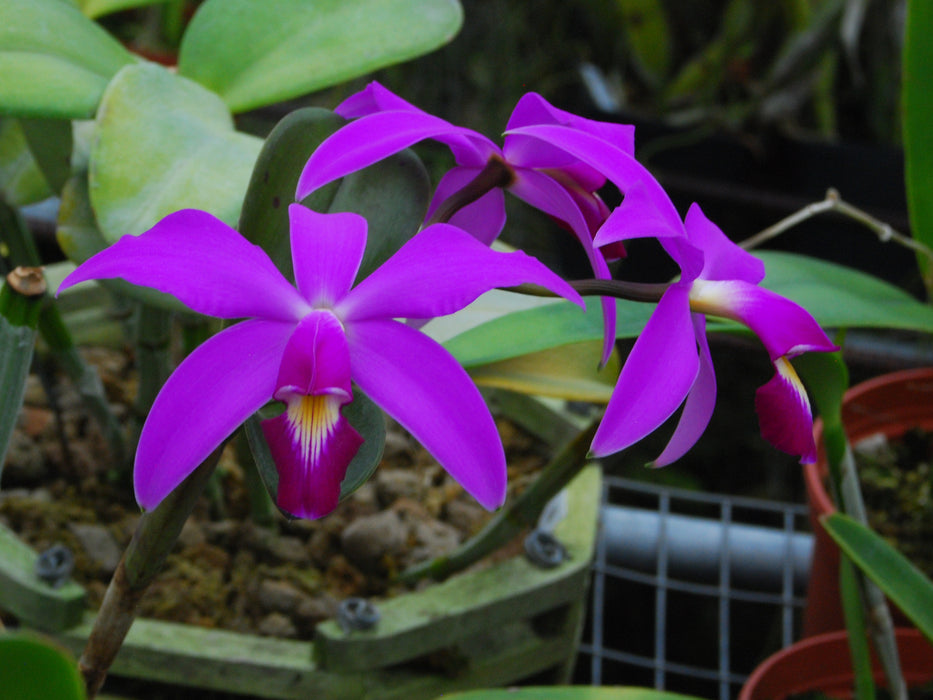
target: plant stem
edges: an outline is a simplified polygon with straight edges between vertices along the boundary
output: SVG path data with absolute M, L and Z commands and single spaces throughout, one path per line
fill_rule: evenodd
M 144 304 L 140 304 L 138 313 L 136 334 L 137 359 L 139 370 L 139 387 L 134 409 L 137 418 L 141 421 L 147 416 L 155 398 L 171 371 L 169 353 L 171 322 L 171 312 Z
M 824 200 L 810 204 L 742 242 L 741 247 L 747 250 L 753 249 L 774 238 L 801 223 L 818 215 L 829 212 L 838 213 L 863 225 L 875 233 L 882 242 L 893 241 L 915 252 L 924 255 L 933 263 L 933 250 L 911 237 L 896 230 L 887 223 L 876 218 L 843 200 L 836 189 L 829 188 Z
M 221 444 L 208 458 L 153 510 L 143 513 L 131 541 L 121 559 L 110 583 L 79 663 L 89 700 L 95 698 L 134 620 L 136 607 L 143 594 L 160 569 L 217 463 L 224 448 Z
M 879 587 L 858 571 L 857 575 L 867 615 L 867 626 L 872 638 L 887 679 L 891 697 L 897 700 L 907 700 L 907 688 L 902 674 L 892 618 L 883 593 Z M 836 500 L 841 506 L 840 510 L 866 526 L 868 525 L 866 509 L 860 487 L 854 458 L 851 448 L 847 442 L 845 452 L 839 464 Z
M 508 164 L 499 157 L 493 155 L 475 178 L 440 204 L 425 225 L 426 226 L 438 223 L 446 223 L 460 210 L 478 199 L 488 192 L 498 187 L 507 188 L 514 180 L 514 173 Z
M 469 566 L 503 545 L 524 529 L 535 525 L 544 507 L 556 495 L 580 472 L 586 463 L 586 455 L 599 421 L 594 421 L 563 448 L 542 471 L 534 483 L 507 507 L 496 514 L 482 530 L 452 553 L 411 567 L 400 574 L 398 580 L 409 583 L 425 577 L 430 577 L 437 580 L 445 578 Z

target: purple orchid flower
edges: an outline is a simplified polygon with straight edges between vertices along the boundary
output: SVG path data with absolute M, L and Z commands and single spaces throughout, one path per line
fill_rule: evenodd
M 670 442 L 653 464 L 661 467 L 683 456 L 706 429 L 716 403 L 716 382 L 706 334 L 706 314 L 732 319 L 749 327 L 761 340 L 776 370 L 774 377 L 756 392 L 756 408 L 763 437 L 780 450 L 799 456 L 804 463 L 816 460 L 816 450 L 812 433 L 812 415 L 806 392 L 788 359 L 807 351 L 828 352 L 837 349 L 811 316 L 800 305 L 757 285 L 766 276 L 763 263 L 730 241 L 694 204 L 684 220 L 686 239 L 669 241 L 668 248 L 682 269 L 681 279 L 665 291 L 654 314 L 634 345 L 622 371 L 592 445 L 593 454 L 600 457 L 626 448 L 660 426 L 683 403 L 684 409 Z
M 335 508 L 342 478 L 362 439 L 340 412 L 353 399 L 352 382 L 416 437 L 456 480 L 488 510 L 500 506 L 505 498 L 506 470 L 503 449 L 492 418 L 478 390 L 454 358 L 426 335 L 393 319 L 434 317 L 453 313 L 493 287 L 532 283 L 541 285 L 583 306 L 580 295 L 536 260 L 522 253 L 496 253 L 453 225 L 439 224 L 425 228 L 371 275 L 353 287 L 368 235 L 366 221 L 354 213 L 320 214 L 294 204 L 289 209 L 296 287 L 286 280 L 263 250 L 205 211 L 185 210 L 168 216 L 139 237 L 127 236 L 82 264 L 61 284 L 61 290 L 85 280 L 118 277 L 174 295 L 196 312 L 228 319 L 247 319 L 224 330 L 196 349 L 172 374 L 155 401 L 139 440 L 134 476 L 137 501 L 146 509 L 155 507 L 248 417 L 273 398 L 285 404 L 286 412 L 261 424 L 279 471 L 278 504 L 286 511 L 301 517 L 319 518 Z
M 428 221 L 440 206 L 483 172 L 492 161 L 504 166 L 507 174 L 503 187 L 527 203 L 563 223 L 580 241 L 597 278 L 610 279 L 607 261 L 620 257 L 624 249 L 617 242 L 597 251 L 592 238 L 610 212 L 596 193 L 607 178 L 586 162 L 540 140 L 519 135 L 505 137 L 502 149 L 480 133 L 454 125 L 419 109 L 375 82 L 337 107 L 336 113 L 353 120 L 324 141 L 311 156 L 299 178 L 296 199 L 300 200 L 322 185 L 372 164 L 428 138 L 449 146 L 458 165 L 441 177 L 426 216 Z M 560 125 L 570 131 L 581 131 L 628 154 L 634 163 L 634 127 L 590 120 L 553 107 L 542 96 L 528 92 L 517 104 L 507 125 L 510 130 L 534 124 Z M 457 211 L 448 221 L 466 230 L 487 245 L 500 234 L 505 222 L 504 196 L 501 187 L 494 187 Z M 615 332 L 615 305 L 611 299 L 602 299 L 605 327 L 604 362 L 612 351 Z
M 628 357 L 592 445 L 593 455 L 604 456 L 630 446 L 660 426 L 684 402 L 684 409 L 671 440 L 654 464 L 659 467 L 677 460 L 694 444 L 707 426 L 715 406 L 716 383 L 705 332 L 705 313 L 740 321 L 759 335 L 776 369 L 775 377 L 757 391 L 755 404 L 763 437 L 778 448 L 811 463 L 816 457 L 812 431 L 812 414 L 806 392 L 788 359 L 807 351 L 833 351 L 837 349 L 809 314 L 793 302 L 757 286 L 766 274 L 763 263 L 734 244 L 694 205 L 683 223 L 664 189 L 629 154 L 590 133 L 555 123 L 511 128 L 506 135 L 522 136 L 550 144 L 585 162 L 616 184 L 624 194 L 623 202 L 607 218 L 593 240 L 597 247 L 634 238 L 655 237 L 681 269 L 681 279 L 668 289 Z

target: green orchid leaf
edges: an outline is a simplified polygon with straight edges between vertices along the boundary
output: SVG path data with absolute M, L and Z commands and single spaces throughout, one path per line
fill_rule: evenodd
M 78 6 L 83 14 L 90 18 L 94 18 L 131 8 L 164 3 L 169 0 L 70 0 Z
M 0 114 L 31 117 L 84 118 L 92 116 L 109 81 L 121 67 L 135 60 L 123 46 L 72 4 L 61 0 L 4 0 L 0 5 L 0 99 Z
M 606 367 L 599 371 L 602 349 L 601 340 L 564 345 L 546 350 L 471 368 L 468 373 L 478 385 L 509 390 L 521 393 L 597 403 L 608 403 L 620 370 L 620 362 L 616 353 L 612 355 Z
M 588 298 L 585 312 L 575 305 L 564 301 L 536 305 L 529 309 L 512 312 L 482 323 L 447 340 L 443 344 L 465 368 L 469 369 L 573 343 L 600 340 L 604 334 L 601 308 L 594 298 Z M 617 338 L 625 338 L 637 336 L 644 327 L 654 309 L 654 305 L 621 301 L 617 302 Z M 424 329 L 431 335 L 433 322 Z
M 139 235 L 170 213 L 186 207 L 206 210 L 232 226 L 236 224 L 251 173 L 262 144 L 260 139 L 235 131 L 231 116 L 222 101 L 211 92 L 154 64 L 139 64 L 124 68 L 115 77 L 104 94 L 98 116 L 98 138 L 90 156 L 89 171 L 91 200 L 101 232 L 109 243 L 126 234 Z
M 760 251 L 755 254 L 765 262 L 767 274 L 761 285 L 798 303 L 810 312 L 820 325 L 826 328 L 885 328 L 933 332 L 933 307 L 919 302 L 902 290 L 879 279 L 856 270 L 807 256 L 771 251 Z
M 87 172 L 78 172 L 63 186 L 56 234 L 58 243 L 67 257 L 76 264 L 80 264 L 109 245 L 98 227 L 90 201 Z M 96 282 L 114 294 L 126 296 L 151 306 L 173 311 L 191 311 L 174 297 L 149 287 L 133 285 L 121 279 L 105 279 Z M 75 290 L 69 290 L 64 294 L 73 294 Z
M 550 686 L 546 687 L 526 687 L 502 689 L 486 689 L 458 692 L 444 695 L 444 700 L 697 700 L 692 697 L 669 692 L 639 687 L 617 687 L 605 686 L 601 687 L 585 686 Z
M 49 188 L 56 193 L 60 192 L 71 173 L 71 158 L 73 147 L 73 134 L 71 121 L 56 119 L 21 119 L 20 123 L 28 146 Z
M 933 249 L 933 164 L 933 132 L 930 128 L 930 121 L 933 116 L 933 93 L 929 90 L 933 80 L 933 45 L 930 41 L 930 33 L 933 28 L 933 3 L 922 0 L 913 0 L 907 4 L 906 32 L 904 42 L 902 90 L 902 103 L 903 141 L 905 156 L 905 174 L 911 230 L 913 237 Z M 917 256 L 926 281 L 927 290 L 933 289 L 933 266 L 924 255 Z
M 920 630 L 927 638 L 933 640 L 933 583 L 907 559 L 873 531 L 850 517 L 838 512 L 824 517 L 821 521 L 824 527 L 845 553 L 901 610 Z
M 411 151 L 405 151 L 315 191 L 301 203 L 318 212 L 353 212 L 364 216 L 368 223 L 367 248 L 357 276 L 361 280 L 392 254 L 418 230 L 427 208 L 430 188 L 427 174 L 422 164 Z M 328 136 L 346 122 L 328 110 L 307 108 L 290 113 L 270 133 L 257 160 L 243 204 L 239 229 L 246 238 L 264 249 L 287 278 L 294 280 L 289 241 L 288 203 L 293 202 L 299 175 L 311 153 Z
M 842 357 L 842 352 L 830 353 L 806 353 L 793 359 L 793 365 L 806 385 L 809 395 L 816 405 L 823 423 L 823 441 L 826 447 L 828 460 L 831 465 L 839 465 L 846 450 L 847 439 L 842 420 L 842 404 L 843 396 L 849 385 L 848 370 Z
M 232 111 L 238 112 L 303 95 L 427 53 L 450 41 L 462 25 L 462 11 L 457 0 L 321 0 L 311 3 L 301 0 L 206 0 L 189 24 L 181 43 L 178 68 L 180 74 L 195 80 L 221 95 Z
M 76 662 L 68 651 L 51 641 L 32 633 L 17 632 L 0 635 L 0 668 L 8 670 L 0 687 L 0 700 L 20 700 L 28 698 L 54 698 L 58 700 L 82 700 L 86 697 L 83 681 Z
M 354 388 L 353 400 L 342 409 L 343 415 L 364 439 L 362 446 L 351 461 L 341 485 L 340 501 L 345 499 L 367 481 L 373 473 L 381 460 L 384 448 L 386 435 L 384 415 L 379 407 L 357 388 Z M 260 425 L 260 418 L 270 417 L 275 414 L 262 411 L 248 419 L 243 426 L 261 479 L 272 499 L 275 503 L 278 487 L 278 472 Z M 294 517 L 292 514 L 282 511 L 288 517 Z
M 20 120 L 12 118 L 0 119 L 0 197 L 10 205 L 21 206 L 39 201 L 50 196 L 51 191 L 38 165 L 29 148 Z

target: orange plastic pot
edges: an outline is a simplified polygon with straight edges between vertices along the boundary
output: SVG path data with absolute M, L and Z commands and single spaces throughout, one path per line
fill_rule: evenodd
M 781 700 L 789 696 L 813 692 L 821 692 L 834 698 L 852 698 L 854 678 L 846 633 L 841 630 L 806 638 L 768 657 L 749 677 L 738 696 L 739 700 Z M 933 647 L 917 629 L 896 629 L 896 636 L 903 675 L 908 687 L 918 687 L 933 681 Z M 873 673 L 876 684 L 884 685 L 884 675 L 877 660 L 873 658 Z
M 898 438 L 912 428 L 933 430 L 933 368 L 922 368 L 883 375 L 852 387 L 844 396 L 842 410 L 843 422 L 850 444 L 880 433 L 891 439 Z M 828 468 L 822 440 L 822 422 L 818 419 L 813 426 L 818 450 L 818 462 L 804 466 L 804 475 L 810 509 L 810 522 L 815 538 L 802 633 L 804 637 L 845 628 L 839 593 L 839 549 L 819 523 L 819 518 L 834 511 L 835 507 L 826 487 Z

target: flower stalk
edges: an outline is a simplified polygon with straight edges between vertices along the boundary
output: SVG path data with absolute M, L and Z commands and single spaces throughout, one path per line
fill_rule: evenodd
M 223 448 L 222 444 L 171 493 L 155 508 L 142 514 L 130 543 L 124 553 L 110 583 L 79 663 L 89 700 L 95 698 L 133 622 L 137 605 L 174 545 L 181 530 L 215 468 Z

